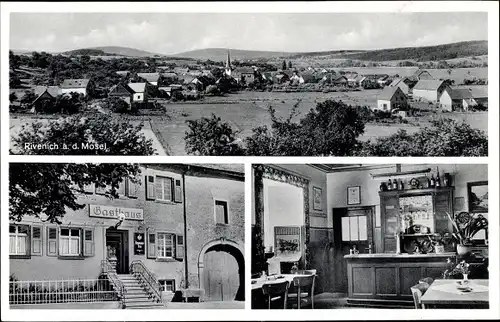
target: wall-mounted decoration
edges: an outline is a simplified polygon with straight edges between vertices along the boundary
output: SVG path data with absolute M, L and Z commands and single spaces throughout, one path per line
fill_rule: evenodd
M 134 255 L 144 255 L 145 253 L 145 234 L 143 233 L 134 233 Z
M 347 204 L 350 205 L 360 204 L 361 202 L 360 190 L 360 186 L 354 186 L 352 187 L 348 187 L 347 190 Z
M 488 213 L 488 181 L 481 181 L 479 182 L 471 182 L 467 183 L 468 192 L 468 196 L 469 212 L 472 213 Z
M 326 218 L 327 216 L 327 214 L 326 213 L 318 212 L 311 212 L 310 215 L 315 217 L 319 217 Z
M 454 212 L 458 212 L 465 211 L 465 198 L 463 197 L 455 197 L 453 206 Z
M 313 185 L 313 210 L 323 210 L 323 202 L 322 189 L 318 187 L 314 187 Z

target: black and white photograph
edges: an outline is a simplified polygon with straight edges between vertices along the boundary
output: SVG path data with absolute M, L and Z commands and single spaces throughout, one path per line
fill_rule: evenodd
M 9 120 L 11 154 L 81 155 L 300 156 L 488 156 L 488 12 L 269 13 L 185 13 L 13 12 L 10 16 L 9 45 Z
M 9 170 L 9 261 L 10 267 L 9 290 L 9 306 L 15 309 L 243 309 L 245 297 L 244 204 L 244 166 L 237 164 L 145 164 L 11 163 Z
M 470 198 L 469 184 L 488 177 L 488 166 L 484 164 L 253 164 L 252 247 L 251 279 L 252 309 L 489 309 L 489 277 L 488 212 L 476 213 L 473 202 L 469 208 L 459 212 L 453 212 L 453 196 Z M 326 218 L 311 216 L 310 210 L 315 202 L 312 197 L 316 186 L 321 186 L 325 193 L 323 200 L 328 210 Z M 345 191 L 353 187 L 364 197 L 353 205 L 345 198 Z M 485 181 L 482 192 L 488 187 Z

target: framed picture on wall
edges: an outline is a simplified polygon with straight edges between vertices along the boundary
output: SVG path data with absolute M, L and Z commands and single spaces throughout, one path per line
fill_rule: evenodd
M 323 210 L 323 206 L 322 189 L 318 187 L 313 186 L 313 210 Z
M 467 183 L 469 212 L 472 213 L 488 213 L 488 181 L 480 181 L 478 182 L 471 182 Z
M 353 186 L 347 188 L 347 204 L 349 205 L 353 205 L 360 204 L 361 202 L 360 190 L 360 186 Z

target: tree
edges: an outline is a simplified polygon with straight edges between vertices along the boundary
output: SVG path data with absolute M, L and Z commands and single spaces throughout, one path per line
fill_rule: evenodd
M 9 50 L 9 68 L 13 70 L 19 68 L 21 60 L 19 56 L 14 54 L 12 50 Z
M 311 109 L 298 123 L 293 122 L 292 118 L 297 115 L 297 109 L 300 102 L 296 103 L 288 118 L 284 120 L 276 117 L 274 108 L 269 108 L 272 124 L 270 130 L 266 125 L 253 129 L 253 134 L 245 139 L 246 153 L 250 155 L 301 156 L 305 155 L 314 156 L 342 156 L 351 155 L 359 143 L 357 139 L 364 131 L 365 122 L 356 108 L 339 101 L 327 100 L 316 105 L 315 109 Z
M 12 103 L 18 99 L 18 98 L 15 92 L 11 92 L 13 93 L 10 93 L 9 98 L 10 103 Z
M 433 122 L 432 127 L 427 127 L 414 134 L 409 134 L 405 131 L 401 130 L 397 133 L 388 137 L 378 138 L 373 143 L 369 142 L 364 144 L 357 154 L 363 156 L 488 156 L 488 140 L 486 135 L 483 131 L 471 128 L 471 126 L 464 122 L 460 123 L 450 119 L 445 119 Z
M 9 168 L 9 220 L 21 221 L 25 216 L 39 218 L 47 222 L 60 224 L 68 208 L 72 210 L 84 209 L 85 205 L 78 202 L 78 195 L 86 185 L 94 184 L 98 187 L 107 188 L 105 193 L 108 198 L 117 198 L 119 184 L 126 178 L 130 178 L 135 184 L 139 182 L 138 175 L 140 171 L 138 164 L 90 164 L 68 163 L 10 163 Z
M 112 116 L 97 113 L 91 116 L 83 115 L 75 115 L 46 123 L 47 122 L 36 121 L 30 124 L 23 125 L 18 136 L 13 138 L 13 149 L 9 152 L 13 154 L 44 155 L 154 155 L 155 151 L 152 145 L 152 139 L 148 139 L 141 133 L 142 123 L 137 125 L 113 120 Z
M 33 101 L 37 98 L 36 94 L 32 91 L 25 91 L 24 96 L 22 96 L 21 100 L 20 100 L 22 104 L 29 104 L 33 103 Z
M 292 69 L 292 63 L 290 60 L 288 63 L 288 69 Z
M 244 151 L 237 143 L 236 133 L 228 123 L 224 122 L 214 114 L 209 118 L 203 117 L 198 120 L 187 120 L 186 122 L 189 128 L 186 132 L 185 137 L 185 144 L 187 153 L 190 154 L 210 156 L 229 156 L 244 155 Z
M 282 64 L 282 70 L 286 70 L 287 68 L 287 64 L 285 59 Z

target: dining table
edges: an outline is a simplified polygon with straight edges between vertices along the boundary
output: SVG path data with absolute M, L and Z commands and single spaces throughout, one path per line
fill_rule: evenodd
M 464 280 L 448 279 L 435 279 L 421 298 L 421 303 L 424 308 L 466 308 L 489 308 L 489 287 L 487 279 L 470 279 L 464 284 Z
M 264 297 L 262 291 L 262 287 L 264 284 L 281 283 L 284 281 L 288 281 L 292 285 L 294 277 L 298 277 L 311 276 L 306 274 L 279 274 L 275 275 L 267 276 L 256 278 L 251 280 L 252 300 L 252 309 L 266 308 Z

